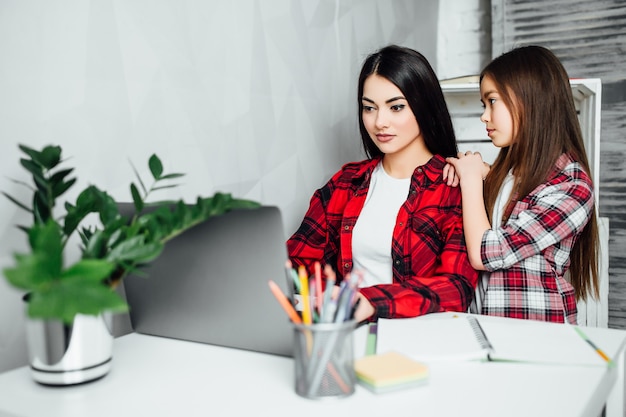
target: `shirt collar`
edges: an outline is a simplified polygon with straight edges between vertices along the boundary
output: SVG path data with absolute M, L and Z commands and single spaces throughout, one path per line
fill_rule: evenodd
M 440 155 L 434 155 L 427 163 L 416 168 L 413 174 L 412 178 L 415 178 L 419 169 L 421 168 L 423 172 L 430 182 L 435 182 L 440 179 L 443 168 L 446 163 L 445 159 Z M 355 182 L 361 183 L 370 177 L 377 164 L 382 160 L 382 156 L 376 156 L 361 166 L 360 168 L 354 177 Z

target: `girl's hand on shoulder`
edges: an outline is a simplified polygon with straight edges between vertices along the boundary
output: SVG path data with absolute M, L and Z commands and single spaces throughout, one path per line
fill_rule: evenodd
M 489 171 L 490 166 L 484 162 L 480 153 L 478 152 L 467 151 L 466 153 L 459 152 L 456 157 L 450 157 L 446 158 L 447 163 L 453 167 L 455 175 L 458 176 L 460 182 L 475 180 L 484 180 Z M 449 169 L 448 171 L 448 177 L 449 175 Z
M 457 187 L 459 184 L 459 178 L 453 165 L 452 166 L 449 162 L 444 166 L 442 175 L 444 182 L 446 182 L 448 186 Z

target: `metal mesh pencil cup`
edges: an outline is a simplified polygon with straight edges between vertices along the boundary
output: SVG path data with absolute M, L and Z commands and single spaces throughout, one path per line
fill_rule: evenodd
M 356 325 L 355 320 L 336 323 L 320 323 L 308 325 L 294 323 L 294 352 L 295 374 L 295 389 L 297 394 L 308 399 L 337 398 L 348 396 L 354 393 L 356 380 L 354 366 L 353 331 Z

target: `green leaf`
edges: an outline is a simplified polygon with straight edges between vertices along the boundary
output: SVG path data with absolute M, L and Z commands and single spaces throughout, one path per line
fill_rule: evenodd
M 40 254 L 29 254 L 27 255 L 15 254 L 14 258 L 16 262 L 16 266 L 4 269 L 3 273 L 10 284 L 17 288 L 29 291 L 34 291 L 38 289 L 43 285 L 52 281 L 55 277 L 46 267 L 47 263 L 47 259 Z
M 35 223 L 38 224 L 44 223 L 51 219 L 51 207 L 46 199 L 39 193 L 35 193 L 33 201 L 33 215 Z
M 93 259 L 100 258 L 106 253 L 106 237 L 104 233 L 100 230 L 95 231 L 92 235 L 89 230 L 84 230 L 82 234 L 84 237 L 84 241 L 83 258 Z
M 100 216 L 101 221 L 106 224 L 118 217 L 119 213 L 115 201 L 105 192 L 94 186 L 89 186 L 77 196 L 76 206 L 66 205 L 67 214 L 65 217 L 63 232 L 68 236 L 73 232 L 88 214 L 98 212 Z
M 24 186 L 30 190 L 34 192 L 35 190 L 32 186 L 32 185 L 24 181 L 13 179 L 9 179 L 11 182 Z
M 121 242 L 125 237 L 121 229 L 116 229 L 110 235 L 106 243 L 107 247 L 107 248 L 111 248 L 115 246 Z
M 69 281 L 77 280 L 80 281 L 90 281 L 101 282 L 111 274 L 115 268 L 115 264 L 109 262 L 101 259 L 82 259 L 63 272 L 61 275 L 61 279 Z
M 61 146 L 47 146 L 40 152 L 40 159 L 32 158 L 37 162 L 41 164 L 44 167 L 49 170 L 53 168 L 58 165 L 61 160 Z
M 28 313 L 31 318 L 58 318 L 68 324 L 72 322 L 76 314 L 96 315 L 104 311 L 125 311 L 129 308 L 124 301 L 115 291 L 99 282 L 70 280 L 72 281 L 60 281 L 55 285 L 44 291 L 32 293 L 28 303 Z
M 16 263 L 14 267 L 4 269 L 4 274 L 10 283 L 15 287 L 32 291 L 48 285 L 60 276 L 63 262 L 63 251 L 60 231 L 58 225 L 52 221 L 42 225 L 36 225 L 27 230 L 29 242 L 32 252 L 27 254 L 15 254 L 14 257 Z
M 31 213 L 33 212 L 32 209 L 20 202 L 5 192 L 2 192 L 3 195 L 19 207 Z
M 144 202 L 135 184 L 131 183 L 130 189 L 136 212 L 140 212 L 143 210 L 144 206 Z
M 163 172 L 163 166 L 161 162 L 161 161 L 156 154 L 153 154 L 149 159 L 149 167 L 153 177 L 156 180 L 160 179 Z
M 21 150 L 25 153 L 36 163 L 49 170 L 55 167 L 60 162 L 61 158 L 61 153 L 62 151 L 60 146 L 53 146 L 49 145 L 43 148 L 44 149 L 40 152 L 33 149 L 24 145 L 18 145 Z
M 132 163 L 132 161 L 129 162 L 131 166 L 136 178 L 140 185 L 142 190 L 143 190 L 144 194 L 147 194 L 148 192 L 141 178 L 141 177 L 135 167 Z
M 160 180 L 173 179 L 183 177 L 185 176 L 185 174 L 179 173 L 172 173 L 170 174 L 164 175 L 159 177 Z
M 33 178 L 37 178 L 41 180 L 44 180 L 44 176 L 42 167 L 36 163 L 31 160 L 24 159 L 20 159 L 20 162 L 23 167 L 29 172 L 30 172 L 33 177 Z
M 58 171 L 51 176 L 50 179 L 51 182 L 58 182 L 64 180 L 68 175 L 74 171 L 74 169 L 72 168 L 67 168 L 69 169 L 65 169 Z
M 73 178 L 65 182 L 61 182 L 53 184 L 52 190 L 52 194 L 54 198 L 58 197 L 64 194 L 67 190 L 73 186 L 76 181 L 77 180 Z
M 108 226 L 113 224 L 111 223 L 118 222 L 120 225 L 126 222 L 120 217 L 118 206 L 116 201 L 107 193 L 103 191 L 98 190 L 99 194 L 99 199 L 97 209 L 100 215 L 100 220 L 102 224 Z M 111 226 L 116 228 L 120 226 Z
M 175 188 L 179 186 L 179 184 L 171 184 L 173 185 L 168 185 L 156 187 L 153 187 L 152 190 L 154 191 L 162 189 Z
M 39 154 L 39 152 L 30 147 L 27 146 L 22 144 L 18 144 L 18 148 L 23 152 L 29 156 L 33 159 Z
M 89 186 L 80 193 L 77 198 L 76 202 L 76 206 L 83 212 L 89 212 L 97 210 L 99 201 L 102 193 L 99 189 L 94 186 Z
M 124 261 L 131 261 L 137 263 L 150 262 L 160 255 L 164 246 L 159 242 L 145 242 L 145 236 L 139 235 L 141 236 L 136 236 L 121 243 L 111 250 L 106 259 L 116 263 L 120 263 Z

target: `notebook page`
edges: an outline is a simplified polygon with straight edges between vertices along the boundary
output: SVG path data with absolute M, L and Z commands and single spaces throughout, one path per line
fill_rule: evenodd
M 492 360 L 514 361 L 563 365 L 575 365 L 606 366 L 607 362 L 578 334 L 573 325 L 556 323 L 543 323 L 539 326 L 531 320 L 513 320 L 505 321 L 484 319 L 486 318 L 477 318 L 493 347 Z
M 478 339 L 474 329 L 466 315 L 429 315 L 420 317 L 403 319 L 378 319 L 377 353 L 384 353 L 390 351 L 402 353 L 416 360 L 425 362 L 442 361 L 486 360 L 489 349 Z

